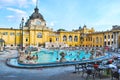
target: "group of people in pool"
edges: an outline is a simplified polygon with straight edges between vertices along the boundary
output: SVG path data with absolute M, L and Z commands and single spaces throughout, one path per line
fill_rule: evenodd
M 28 54 L 26 54 L 23 52 L 19 52 L 19 62 L 27 64 L 36 64 L 38 59 L 38 57 L 37 53 L 33 55 L 32 55 L 30 51 Z
M 28 64 L 29 63 L 37 63 L 38 57 L 37 53 L 36 55 L 32 55 L 32 57 L 30 53 L 29 56 L 28 54 L 26 58 Z
M 87 54 L 87 57 L 82 57 L 81 59 L 85 60 L 85 59 L 94 59 L 94 58 L 97 58 L 101 56 L 104 56 L 104 52 L 100 48 L 97 48 L 95 49 L 95 48 L 88 48 L 88 47 L 85 48 L 85 47 L 66 47 L 66 48 L 61 48 L 61 50 L 74 51 L 74 50 L 82 50 L 85 51 L 85 54 Z M 25 53 L 25 52 L 19 52 L 20 53 L 19 60 L 22 61 L 23 63 L 37 63 L 37 61 L 39 57 L 38 57 L 38 54 L 37 53 L 33 55 L 31 55 L 31 52 Z M 64 55 L 64 57 L 61 56 L 60 60 L 59 59 L 57 59 L 57 62 L 59 60 L 59 62 L 64 62 L 67 61 L 67 59 L 65 59 L 65 57 L 66 55 Z M 81 58 L 79 56 L 81 56 L 81 53 L 80 52 L 77 54 L 77 58 L 74 59 L 73 61 L 77 61 L 78 60 L 78 58 Z M 69 54 L 69 56 L 73 56 L 74 54 Z M 66 53 L 65 54 L 66 54 Z M 80 60 L 80 59 L 79 60 Z
M 75 58 L 70 60 L 71 61 L 73 61 L 86 60 L 98 58 L 104 56 L 105 56 L 105 55 L 102 49 L 100 48 L 95 48 L 97 49 L 91 48 L 69 48 L 71 49 L 67 48 L 65 49 L 67 49 L 67 53 L 63 53 L 67 55 L 65 56 L 73 57 Z M 77 54 L 75 55 L 74 53 L 72 54 L 71 52 L 69 53 L 70 50 L 74 51 L 75 50 L 83 50 L 84 52 L 77 51 Z M 64 61 L 68 61 L 66 60 L 64 60 L 66 59 L 62 57 L 60 58 L 60 62 Z M 63 50 L 65 50 L 64 48 Z M 73 56 L 77 56 L 75 57 Z M 63 60 L 62 61 L 62 59 L 63 59 Z

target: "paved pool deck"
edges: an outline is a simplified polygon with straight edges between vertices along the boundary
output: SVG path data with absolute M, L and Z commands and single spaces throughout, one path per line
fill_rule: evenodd
M 17 55 L 17 51 L 15 50 L 9 50 L 8 52 L 4 52 L 4 53 L 0 55 L 0 80 L 85 80 L 85 76 L 83 77 L 82 78 L 80 73 L 72 73 L 75 71 L 74 66 L 70 66 L 56 67 L 44 68 L 28 69 L 23 69 L 10 67 L 6 65 L 6 59 L 12 57 L 16 57 Z M 95 80 L 110 80 L 110 78 L 104 78 L 100 79 L 98 78 Z M 92 76 L 91 78 L 88 80 L 92 80 Z

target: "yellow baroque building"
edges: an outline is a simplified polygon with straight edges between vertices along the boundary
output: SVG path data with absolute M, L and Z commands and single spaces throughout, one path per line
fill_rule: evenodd
M 46 48 L 51 47 L 62 47 L 75 46 L 92 47 L 102 47 L 107 46 L 116 48 L 120 48 L 120 26 L 115 25 L 112 30 L 108 31 L 100 32 L 95 32 L 94 28 L 88 29 L 86 25 L 85 25 L 81 28 L 80 26 L 79 29 L 71 31 L 65 31 L 64 29 L 60 29 L 57 31 L 52 31 L 54 30 L 46 26 L 46 21 L 45 21 L 43 16 L 39 13 L 39 9 L 36 7 L 34 10 L 33 14 L 31 15 L 25 24 L 23 26 L 24 22 L 22 18 L 20 29 L 6 28 L 0 28 L 0 46 L 25 46 L 23 47 L 28 46 L 45 46 Z

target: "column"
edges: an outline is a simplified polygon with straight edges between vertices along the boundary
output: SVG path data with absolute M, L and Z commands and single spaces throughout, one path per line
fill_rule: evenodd
M 116 31 L 116 48 L 118 48 L 118 33 Z
M 113 47 L 116 48 L 116 34 L 117 33 L 113 32 Z

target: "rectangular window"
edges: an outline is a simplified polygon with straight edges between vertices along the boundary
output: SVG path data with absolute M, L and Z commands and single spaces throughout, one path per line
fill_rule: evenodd
M 17 33 L 17 36 L 20 36 L 20 33 Z
M 56 41 L 59 41 L 59 38 L 56 38 Z
M 102 43 L 102 38 L 100 38 L 100 43 Z
M 37 38 L 42 38 L 42 33 L 38 33 L 37 36 Z
M 99 43 L 99 39 L 100 38 L 96 37 L 96 43 Z
M 13 36 L 14 34 L 14 32 L 11 32 L 10 35 Z
M 3 35 L 8 35 L 8 32 L 3 32 Z

